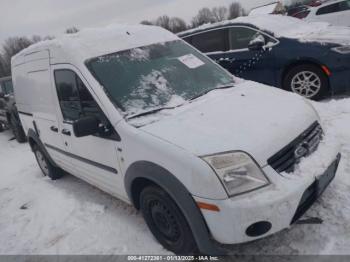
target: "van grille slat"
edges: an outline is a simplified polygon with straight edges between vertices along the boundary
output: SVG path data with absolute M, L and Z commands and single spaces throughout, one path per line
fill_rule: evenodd
M 299 163 L 301 158 L 306 157 L 312 154 L 317 149 L 319 144 L 322 139 L 323 135 L 323 131 L 319 123 L 315 122 L 304 132 L 288 145 L 274 155 L 268 159 L 268 164 L 273 168 L 279 173 L 285 172 L 290 173 L 295 170 L 295 166 Z

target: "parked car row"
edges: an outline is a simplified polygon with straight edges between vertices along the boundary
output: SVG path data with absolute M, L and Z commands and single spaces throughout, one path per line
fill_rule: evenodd
M 333 1 L 328 1 L 319 5 L 315 6 L 304 6 L 300 7 L 300 11 L 290 14 L 294 17 L 306 20 L 307 21 L 311 21 L 316 22 L 314 21 L 328 22 L 336 26 L 350 26 L 350 0 L 337 0 Z
M 318 100 L 331 95 L 342 93 L 350 90 L 350 28 L 335 27 L 324 24 L 305 23 L 294 18 L 275 15 L 244 17 L 222 23 L 207 25 L 179 34 L 179 36 L 202 52 L 206 54 L 234 75 L 294 92 L 310 99 Z
M 12 130 L 17 141 L 21 143 L 26 141 L 26 139 L 20 120 L 17 110 L 13 91 L 13 87 L 11 77 L 0 78 L 0 132 L 2 132 L 5 128 L 10 127 Z
M 44 175 L 57 180 L 66 172 L 72 174 L 134 206 L 141 211 L 148 226 L 155 237 L 164 247 L 177 254 L 190 254 L 194 253 L 219 254 L 223 252 L 215 243 L 232 244 L 250 241 L 278 232 L 296 222 L 323 192 L 335 176 L 340 159 L 338 152 L 322 152 L 323 160 L 328 163 L 317 168 L 319 174 L 297 176 L 292 174 L 301 161 L 316 153 L 324 135 L 318 114 L 308 101 L 297 95 L 253 82 L 238 81 L 227 71 L 177 36 L 161 28 L 149 26 L 112 26 L 102 29 L 92 29 L 33 45 L 12 58 L 12 74 L 18 110 L 30 146 Z M 347 51 L 335 44 L 326 46 L 298 42 L 241 20 L 205 30 L 200 29 L 180 36 L 219 62 L 232 73 L 269 84 L 277 84 L 280 76 L 286 89 L 292 89 L 307 97 L 318 98 L 331 88 L 335 90 L 340 77 L 346 78 L 348 66 L 344 61 Z M 313 62 L 300 58 L 311 57 Z M 291 54 L 299 58 L 295 62 Z

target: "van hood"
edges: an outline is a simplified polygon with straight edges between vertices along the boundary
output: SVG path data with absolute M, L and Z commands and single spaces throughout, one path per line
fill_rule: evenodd
M 152 123 L 144 125 L 139 129 L 184 149 L 197 156 L 201 156 L 237 150 L 245 151 L 251 155 L 261 166 L 265 166 L 268 159 L 292 141 L 315 122 L 319 120 L 316 112 L 311 105 L 299 96 L 279 89 L 252 82 L 246 81 L 230 89 L 213 91 L 202 97 L 188 104 L 176 109 L 165 111 L 152 117 Z

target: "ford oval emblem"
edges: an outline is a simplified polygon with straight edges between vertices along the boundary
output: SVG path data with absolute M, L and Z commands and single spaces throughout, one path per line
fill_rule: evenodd
M 307 143 L 302 143 L 295 149 L 294 154 L 295 158 L 298 159 L 299 159 L 307 155 L 308 155 L 309 151 L 309 147 Z

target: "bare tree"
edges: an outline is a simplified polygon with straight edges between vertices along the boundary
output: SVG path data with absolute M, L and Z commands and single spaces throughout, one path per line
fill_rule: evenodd
M 215 21 L 215 22 L 219 22 L 227 19 L 228 15 L 228 9 L 226 7 L 222 6 L 220 7 L 214 7 L 212 10 L 212 14 Z
M 166 15 L 165 15 L 158 17 L 155 23 L 156 25 L 164 28 L 170 31 L 170 17 Z
M 2 64 L 5 75 L 10 75 L 11 73 L 11 58 L 19 52 L 34 43 L 32 41 L 26 37 L 12 37 L 7 39 L 3 45 Z
M 140 22 L 140 24 L 147 25 L 153 25 L 153 22 L 152 22 L 148 20 L 144 20 Z
M 229 7 L 229 12 L 228 19 L 234 19 L 240 16 L 244 15 L 245 12 L 240 3 L 236 2 L 232 3 Z
M 41 42 L 43 40 L 41 36 L 37 35 L 33 35 L 35 36 L 32 36 L 31 41 L 34 43 Z
M 66 35 L 67 34 L 73 34 L 79 32 L 79 29 L 75 27 L 72 27 L 65 30 Z
M 200 9 L 197 15 L 193 18 L 191 24 L 192 22 L 192 27 L 197 27 L 204 24 L 208 23 L 212 23 L 215 22 L 215 19 L 212 12 L 209 8 L 203 8 L 201 9 Z
M 7 76 L 6 75 L 5 68 L 5 61 L 2 55 L 0 53 L 0 78 L 3 77 Z
M 171 32 L 176 33 L 183 31 L 185 31 L 187 29 L 187 25 L 186 23 L 183 19 L 176 17 L 172 17 L 169 22 L 169 27 Z

